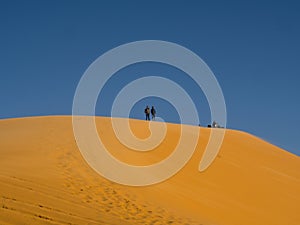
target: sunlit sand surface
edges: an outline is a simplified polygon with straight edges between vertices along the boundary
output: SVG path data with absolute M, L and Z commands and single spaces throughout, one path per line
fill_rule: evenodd
M 94 171 L 83 158 L 77 146 L 73 133 L 71 116 L 56 116 L 52 117 L 38 117 L 0 120 L 0 224 L 108 224 L 123 225 L 148 224 L 157 225 L 161 224 L 196 225 L 300 225 L 300 161 L 299 157 L 246 133 L 232 130 L 226 130 L 224 141 L 219 153 L 209 168 L 203 172 L 199 172 L 198 167 L 210 135 L 211 129 L 188 126 L 191 133 L 200 131 L 198 144 L 192 158 L 182 170 L 168 180 L 158 184 L 142 187 L 132 187 L 111 182 Z M 180 135 L 180 125 L 167 124 L 165 140 L 153 150 L 148 152 L 140 152 L 129 149 L 118 141 L 114 135 L 110 118 L 100 117 L 96 119 L 99 136 L 112 155 L 124 162 L 135 165 L 150 165 L 166 158 L 177 145 Z M 150 134 L 147 121 L 130 120 L 132 131 L 137 137 L 146 139 Z

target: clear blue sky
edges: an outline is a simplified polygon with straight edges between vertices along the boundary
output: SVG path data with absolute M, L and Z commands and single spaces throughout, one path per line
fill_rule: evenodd
M 0 1 L 0 101 L 1 105 L 0 118 L 61 114 L 71 114 L 73 97 L 77 85 L 86 68 L 99 56 L 114 47 L 132 41 L 153 39 L 169 41 L 185 46 L 200 56 L 213 71 L 221 86 L 226 101 L 228 116 L 227 127 L 247 131 L 300 156 L 300 116 L 300 88 L 300 3 L 296 1 L 130 1 L 50 1 Z M 153 63 L 146 63 L 142 65 L 133 65 L 115 74 L 103 91 L 104 101 L 97 105 L 97 115 L 109 115 L 111 103 L 120 88 L 144 72 L 165 74 L 189 90 L 197 107 L 202 125 L 210 124 L 210 114 L 207 103 L 201 91 L 187 78 L 183 78 L 176 69 Z M 158 114 L 167 121 L 178 122 L 178 116 L 171 105 L 161 99 L 143 99 L 132 108 L 131 117 L 144 120 L 143 109 L 146 103 L 157 105 Z M 120 79 L 121 73 L 128 75 Z

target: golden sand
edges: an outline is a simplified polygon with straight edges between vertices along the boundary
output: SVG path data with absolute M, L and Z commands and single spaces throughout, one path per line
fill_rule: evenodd
M 104 178 L 89 167 L 77 147 L 72 128 L 72 118 L 68 116 L 58 116 L 54 117 L 40 117 L 0 120 L 0 224 L 113 224 L 120 225 L 151 224 L 156 225 L 160 224 L 247 225 L 300 225 L 300 161 L 299 157 L 244 132 L 227 130 L 220 152 L 211 166 L 203 172 L 199 172 L 198 167 L 210 134 L 210 128 L 191 127 L 190 130 L 201 129 L 197 148 L 192 158 L 184 168 L 174 176 L 161 183 L 144 187 L 132 187 L 114 183 Z M 149 165 L 160 161 L 168 156 L 177 144 L 180 133 L 180 125 L 167 124 L 166 139 L 157 148 L 150 152 L 138 152 L 127 149 L 114 136 L 109 118 L 96 118 L 98 131 L 102 140 L 114 156 L 127 163 L 139 165 Z M 148 122 L 135 120 L 129 120 L 135 135 L 144 139 L 149 135 Z

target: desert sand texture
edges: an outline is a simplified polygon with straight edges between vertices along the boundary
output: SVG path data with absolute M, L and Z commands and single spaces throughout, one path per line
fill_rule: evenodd
M 233 130 L 226 130 L 224 140 L 217 157 L 207 170 L 199 173 L 198 166 L 209 139 L 211 129 L 185 125 L 187 135 L 192 137 L 200 130 L 196 149 L 190 161 L 174 176 L 160 183 L 148 186 L 136 187 L 118 184 L 103 177 L 90 167 L 79 150 L 73 132 L 71 116 L 45 116 L 0 120 L 0 225 L 17 224 L 86 224 L 133 225 L 137 224 L 150 225 L 168 224 L 201 225 L 300 225 L 300 161 L 299 157 L 247 133 Z M 112 155 L 125 163 L 141 166 L 157 163 L 169 156 L 177 144 L 181 135 L 181 126 L 177 124 L 167 124 L 164 140 L 151 151 L 143 152 L 135 151 L 124 145 L 117 139 L 112 128 L 111 118 L 97 117 L 96 122 L 99 136 Z M 149 122 L 130 119 L 130 125 L 135 136 L 141 138 L 146 138 L 150 135 Z M 154 127 L 160 122 L 150 122 Z M 112 119 L 121 121 L 125 119 Z

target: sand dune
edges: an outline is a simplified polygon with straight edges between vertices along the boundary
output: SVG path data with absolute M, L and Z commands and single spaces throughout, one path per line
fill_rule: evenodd
M 119 224 L 157 224 L 250 225 L 300 225 L 299 207 L 300 203 L 300 158 L 251 135 L 240 131 L 226 130 L 225 138 L 219 154 L 211 166 L 205 171 L 200 173 L 198 167 L 210 134 L 210 129 L 206 128 L 190 127 L 190 132 L 201 128 L 196 151 L 187 165 L 173 177 L 161 183 L 144 187 L 132 187 L 114 183 L 104 178 L 94 171 L 82 157 L 75 140 L 72 128 L 72 120 L 71 116 L 40 117 L 0 120 L 0 224 Z M 150 152 L 138 152 L 130 150 L 119 143 L 114 136 L 109 118 L 98 117 L 96 121 L 101 138 L 114 156 L 127 163 L 139 165 L 148 165 L 158 162 L 171 154 L 180 134 L 180 125 L 167 124 L 166 140 L 154 150 Z M 148 123 L 144 121 L 131 120 L 130 123 L 136 136 L 146 138 L 149 134 Z

